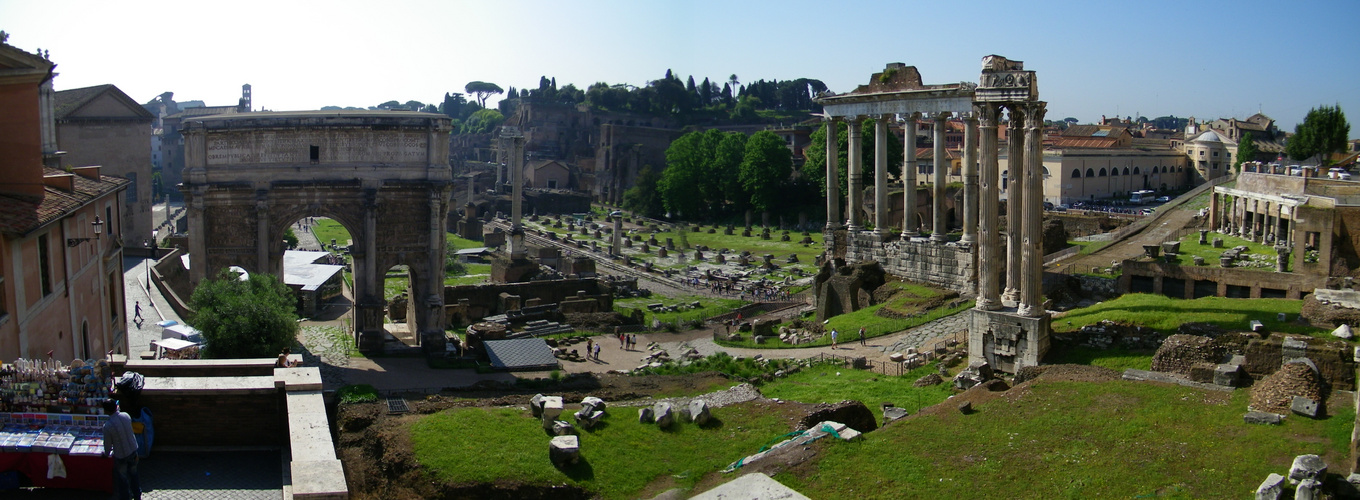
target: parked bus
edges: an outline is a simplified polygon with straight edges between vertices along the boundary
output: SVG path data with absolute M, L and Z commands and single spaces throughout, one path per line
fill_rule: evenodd
M 1152 202 L 1155 198 L 1155 191 L 1151 190 L 1140 190 L 1134 192 L 1131 194 L 1130 203 L 1135 204 L 1140 204 Z

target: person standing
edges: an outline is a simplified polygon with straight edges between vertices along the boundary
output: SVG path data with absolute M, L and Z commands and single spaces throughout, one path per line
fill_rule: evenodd
M 859 338 L 859 342 L 861 346 L 866 346 L 866 332 L 865 327 L 861 326 L 859 329 L 858 334 Z
M 596 362 L 600 361 L 600 358 L 601 346 L 598 342 L 594 347 L 594 355 Z
M 590 359 L 592 355 L 594 343 L 593 344 L 593 339 L 587 338 L 587 345 L 585 351 L 587 359 Z
M 831 332 L 831 341 L 833 350 L 837 349 L 837 345 L 838 331 L 834 329 Z
M 103 408 L 108 417 L 103 429 L 104 448 L 103 457 L 113 456 L 114 460 L 113 474 L 114 496 L 117 500 L 142 499 L 137 469 L 138 465 L 137 446 L 130 416 L 126 413 L 120 411 L 116 400 L 110 398 L 104 401 Z

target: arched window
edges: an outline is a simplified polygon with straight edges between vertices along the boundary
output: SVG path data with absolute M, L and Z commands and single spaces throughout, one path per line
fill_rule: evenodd
M 1042 171 L 1042 175 L 1046 178 L 1050 176 L 1050 172 L 1048 168 L 1046 167 L 1042 167 L 1043 173 Z
M 1130 175 L 1130 170 L 1128 167 L 1124 167 L 1122 174 L 1126 176 L 1129 175 Z
M 1079 169 L 1074 169 L 1071 174 L 1071 178 L 1080 178 L 1081 174 Z
M 1133 175 L 1139 175 L 1141 174 L 1140 169 L 1139 167 L 1134 167 L 1133 170 Z
M 1088 168 L 1085 175 L 1087 177 L 1095 177 L 1095 173 L 1093 169 Z
M 1107 176 L 1107 171 L 1105 168 L 1101 168 L 1103 169 L 1100 169 L 1098 175 L 1099 177 L 1103 177 Z

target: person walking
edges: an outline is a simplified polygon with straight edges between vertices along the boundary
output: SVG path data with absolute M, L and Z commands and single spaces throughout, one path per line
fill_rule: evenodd
M 859 342 L 861 346 L 866 346 L 866 329 L 862 325 L 859 329 L 858 334 L 859 338 Z
M 139 300 L 135 302 L 134 310 L 135 314 L 133 319 L 139 321 L 143 319 L 141 312 L 140 302 Z
M 833 328 L 830 335 L 831 337 L 832 349 L 835 350 L 839 347 L 837 347 L 838 331 Z
M 104 450 L 103 457 L 113 456 L 114 460 L 113 474 L 114 498 L 119 500 L 142 499 L 137 469 L 138 465 L 137 446 L 130 416 L 126 413 L 120 411 L 116 400 L 110 398 L 103 401 L 103 409 L 109 417 L 103 428 Z

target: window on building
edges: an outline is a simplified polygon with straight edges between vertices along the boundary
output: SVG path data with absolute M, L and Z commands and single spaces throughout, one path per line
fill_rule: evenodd
M 1099 170 L 1098 175 L 1099 177 L 1103 177 L 1107 176 L 1107 169 L 1103 168 Z
M 1205 156 L 1205 152 L 1204 150 L 1200 150 L 1198 155 L 1202 157 Z
M 1085 177 L 1095 177 L 1095 173 L 1093 169 L 1088 168 L 1086 172 Z
M 1135 175 L 1141 175 L 1140 168 L 1138 167 L 1134 167 L 1132 172 L 1134 176 Z
M 115 237 L 119 234 L 118 229 L 120 228 L 116 225 L 112 215 L 112 206 L 106 206 L 106 213 L 104 219 L 105 224 L 107 228 L 107 232 L 111 237 Z
M 130 182 L 126 191 L 126 202 L 131 203 L 138 201 L 137 180 L 137 174 L 134 172 L 130 172 L 125 175 Z
M 550 189 L 555 189 L 558 187 L 557 180 L 553 179 L 551 179 L 547 181 L 547 187 Z
M 1080 178 L 1081 174 L 1079 169 L 1074 169 L 1071 174 L 1071 178 Z
M 1212 155 L 1213 157 L 1217 157 L 1219 156 L 1219 152 L 1218 151 L 1214 151 Z
M 1129 175 L 1130 175 L 1130 171 L 1128 167 L 1125 167 L 1123 170 L 1122 174 L 1126 176 Z
M 319 146 L 313 145 L 309 147 L 309 156 L 311 163 L 319 163 Z
M 52 293 L 52 286 L 50 248 L 48 238 L 49 234 L 44 234 L 38 237 L 38 257 L 40 286 L 42 295 L 46 296 Z

